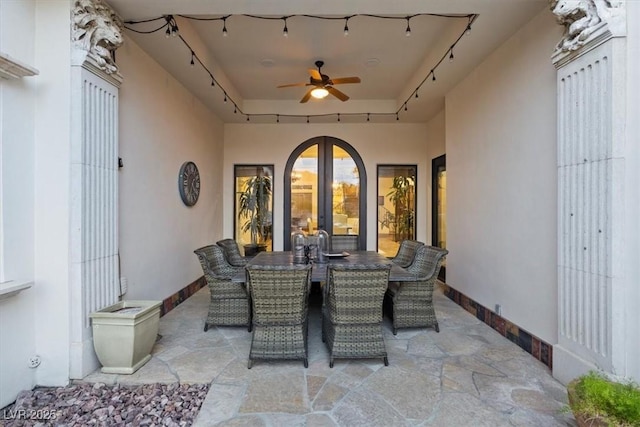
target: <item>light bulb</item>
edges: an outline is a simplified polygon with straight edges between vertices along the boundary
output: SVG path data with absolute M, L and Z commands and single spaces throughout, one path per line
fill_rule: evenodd
M 317 99 L 321 99 L 325 98 L 329 94 L 328 90 L 324 88 L 319 87 L 312 90 L 311 93 L 312 96 Z

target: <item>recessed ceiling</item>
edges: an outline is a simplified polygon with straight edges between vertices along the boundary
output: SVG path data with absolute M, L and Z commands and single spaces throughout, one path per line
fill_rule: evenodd
M 444 108 L 444 95 L 524 23 L 548 6 L 547 0 L 458 0 L 408 1 L 366 0 L 345 2 L 340 0 L 255 2 L 188 0 L 109 0 L 109 4 L 128 22 L 174 14 L 182 38 L 165 38 L 164 29 L 152 34 L 139 34 L 126 30 L 127 35 L 198 97 L 225 122 L 245 122 L 247 116 L 233 113 L 233 102 L 224 103 L 224 93 L 255 123 L 274 123 L 278 114 L 281 122 L 306 122 L 335 122 L 339 112 L 343 122 L 363 122 L 369 113 L 373 122 L 396 122 L 395 111 L 402 122 L 426 122 Z M 278 85 L 309 81 L 308 69 L 313 67 L 316 60 L 324 60 L 323 74 L 333 77 L 359 76 L 361 84 L 344 84 L 337 87 L 351 98 L 343 103 L 332 96 L 303 104 L 299 102 L 307 87 L 276 88 Z M 470 34 L 463 37 L 453 50 L 455 61 L 448 60 L 451 48 L 468 24 L 468 18 L 416 16 L 410 20 L 411 36 L 406 36 L 406 16 L 429 13 L 457 15 L 478 14 Z M 402 19 L 383 19 L 356 15 L 348 20 L 348 36 L 344 35 L 345 19 L 322 19 L 300 16 L 305 14 L 334 18 L 363 14 L 373 14 Z M 232 15 L 224 21 L 228 34 L 223 37 L 221 20 L 208 21 L 187 19 L 178 15 L 200 18 L 217 18 Z M 126 24 L 132 28 L 148 31 L 164 24 L 160 21 L 143 24 Z M 204 65 L 190 66 L 191 48 Z M 290 16 L 286 21 L 288 36 L 283 36 L 284 16 Z M 244 14 L 275 18 L 268 20 L 249 17 Z M 218 84 L 211 88 L 210 71 Z M 433 82 L 431 69 L 438 78 Z

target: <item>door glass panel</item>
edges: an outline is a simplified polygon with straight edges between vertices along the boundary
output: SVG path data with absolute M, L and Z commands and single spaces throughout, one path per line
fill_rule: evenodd
M 438 235 L 437 247 L 446 248 L 446 197 L 446 169 L 442 169 L 438 171 L 437 180 L 438 203 L 437 204 L 437 237 Z M 446 259 L 442 261 L 442 266 L 446 268 Z
M 351 234 L 355 235 L 359 234 L 359 202 L 360 190 L 358 169 L 354 160 L 345 150 L 337 146 L 333 146 L 333 162 L 332 201 L 332 235 Z
M 416 173 L 417 167 L 413 165 L 394 165 L 384 166 L 380 165 L 378 169 L 378 221 L 377 234 L 378 252 L 388 257 L 395 256 L 402 240 L 409 239 L 415 239 L 415 217 Z
M 318 144 L 309 147 L 297 158 L 293 166 L 291 174 L 291 232 L 301 228 L 306 234 L 313 234 L 318 223 Z
M 442 155 L 432 160 L 432 245 L 437 247 L 446 248 L 446 211 L 447 207 L 446 192 L 446 155 Z M 446 259 L 442 264 L 439 275 L 440 280 L 446 280 Z

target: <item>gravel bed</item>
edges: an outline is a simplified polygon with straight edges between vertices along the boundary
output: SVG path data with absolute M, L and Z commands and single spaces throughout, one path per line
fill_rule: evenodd
M 151 384 L 132 386 L 80 383 L 58 388 L 37 388 L 33 390 L 21 392 L 18 396 L 15 403 L 1 410 L 0 415 L 0 425 L 9 427 L 22 426 L 190 426 L 194 421 L 209 389 L 209 384 Z

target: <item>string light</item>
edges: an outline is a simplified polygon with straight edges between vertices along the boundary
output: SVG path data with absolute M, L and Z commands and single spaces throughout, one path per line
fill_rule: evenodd
M 426 15 L 453 18 L 468 18 L 468 23 L 465 29 L 420 83 L 408 98 L 401 105 L 395 113 L 391 112 L 372 113 L 377 115 L 388 116 L 394 114 L 399 121 L 399 112 L 403 109 L 408 112 L 408 103 L 412 96 L 419 97 L 418 92 L 431 74 L 432 81 L 436 81 L 435 71 L 448 56 L 449 62 L 453 62 L 454 58 L 453 50 L 464 35 L 469 34 L 473 23 L 478 15 L 454 15 L 430 14 L 424 13 L 401 17 L 364 14 L 358 14 L 339 17 L 332 17 L 309 15 L 291 15 L 279 17 L 267 17 L 251 15 L 241 15 L 246 17 L 259 19 L 280 20 L 284 21 L 283 36 L 288 37 L 287 19 L 295 16 L 308 18 L 332 20 L 344 20 L 344 35 L 349 36 L 348 20 L 354 17 L 359 16 L 382 19 L 403 19 L 407 21 L 406 36 L 411 36 L 410 19 L 414 17 Z M 217 86 L 224 92 L 224 103 L 231 101 L 234 105 L 234 114 L 239 113 L 246 116 L 247 121 L 250 122 L 250 115 L 239 109 L 236 102 L 228 95 L 226 91 L 216 80 L 213 74 L 205 65 L 188 43 L 179 33 L 178 26 L 172 14 L 141 21 L 126 21 L 125 24 L 139 24 L 152 22 L 160 20 L 164 21 L 163 25 L 148 31 L 142 31 L 126 26 L 127 30 L 142 34 L 150 34 L 164 29 L 165 37 L 179 37 L 191 53 L 190 66 L 195 66 L 195 60 L 210 74 L 212 87 Z M 178 15 L 185 19 L 209 21 L 223 20 L 223 36 L 227 36 L 226 21 L 232 14 L 216 18 L 203 18 Z M 294 114 L 285 114 L 284 117 L 298 117 L 305 118 L 308 124 L 311 117 L 317 117 L 337 115 L 337 121 L 341 123 L 341 113 L 327 113 L 302 116 Z M 273 117 L 273 113 L 258 114 L 258 116 L 269 116 Z M 345 113 L 344 114 L 361 116 L 365 113 Z M 366 113 L 366 121 L 369 122 L 371 113 Z M 280 123 L 280 114 L 276 114 L 276 122 Z
M 226 26 L 226 21 L 227 17 L 226 16 L 222 18 L 223 22 L 223 27 L 222 31 L 223 37 L 227 37 L 228 36 L 228 32 Z

